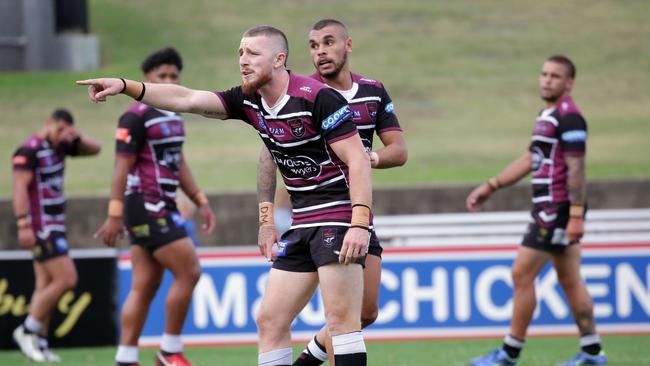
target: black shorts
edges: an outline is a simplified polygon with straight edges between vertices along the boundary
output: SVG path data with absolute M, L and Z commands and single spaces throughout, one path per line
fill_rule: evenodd
M 161 207 L 158 211 L 154 211 L 156 205 L 150 209 L 145 208 L 145 201 L 142 194 L 131 194 L 125 197 L 124 223 L 128 232 L 131 243 L 135 245 L 139 245 L 152 252 L 160 248 L 177 240 L 187 237 L 188 235 L 184 225 L 184 221 L 177 210 L 174 202 L 166 202 L 164 207 Z
M 278 257 L 274 263 L 273 268 L 286 271 L 295 272 L 313 272 L 317 271 L 318 267 L 334 262 L 338 263 L 339 257 L 335 252 L 339 252 L 342 246 L 343 240 L 348 228 L 343 226 L 319 226 L 316 227 L 292 229 L 284 233 L 279 243 Z M 365 261 L 365 257 L 357 259 L 356 263 L 364 265 Z
M 523 238 L 522 245 L 534 249 L 554 253 L 562 253 L 570 243 L 566 233 L 566 228 L 569 218 L 569 212 L 570 202 L 561 202 L 559 203 L 548 203 L 538 204 L 534 206 L 531 212 L 531 221 Z
M 68 254 L 68 245 L 65 233 L 63 232 L 50 232 L 49 236 L 45 239 L 41 239 L 36 235 L 36 243 L 32 249 L 33 259 L 39 262 L 43 262 L 50 259 Z
M 368 253 L 369 255 L 373 255 L 378 257 L 381 258 L 382 256 L 383 249 L 380 244 L 379 240 L 374 230 L 371 230 Z

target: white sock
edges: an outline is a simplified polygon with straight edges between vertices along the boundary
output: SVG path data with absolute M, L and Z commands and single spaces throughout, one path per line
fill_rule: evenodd
M 119 345 L 116 354 L 115 358 L 116 362 L 127 363 L 138 363 L 138 346 L 129 346 Z
M 328 360 L 328 356 L 326 352 L 321 349 L 322 348 L 318 346 L 314 337 L 310 341 L 307 346 L 307 350 L 316 358 L 321 361 L 326 361 Z
M 590 334 L 588 335 L 584 335 L 580 337 L 580 343 L 581 347 L 589 346 L 590 345 L 597 344 L 601 343 L 601 340 L 598 334 Z
M 292 348 L 291 347 L 287 348 L 279 349 L 259 354 L 258 359 L 258 366 L 268 366 L 291 365 L 293 364 Z
M 339 355 L 361 353 L 366 353 L 366 349 L 362 333 L 363 332 L 360 331 L 334 336 L 332 336 L 332 343 L 335 355 Z
M 24 326 L 27 331 L 33 333 L 39 333 L 43 326 L 43 323 L 30 315 L 28 315 L 24 322 Z
M 183 351 L 183 344 L 180 335 L 171 335 L 163 332 L 160 348 L 163 351 L 169 353 L 179 353 Z
M 524 341 L 515 338 L 508 334 L 504 337 L 504 341 L 503 342 L 509 346 L 515 348 L 522 349 L 524 345 Z

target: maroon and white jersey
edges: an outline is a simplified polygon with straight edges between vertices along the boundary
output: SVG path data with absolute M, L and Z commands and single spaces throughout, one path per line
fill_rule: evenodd
M 331 149 L 330 144 L 350 137 L 358 133 L 355 125 L 352 120 L 352 114 L 346 101 L 339 93 L 314 79 L 289 73 L 290 79 L 286 95 L 272 108 L 268 106 L 259 93 L 243 94 L 242 87 L 235 87 L 229 90 L 217 93 L 226 109 L 229 118 L 243 120 L 255 128 L 273 157 L 281 174 L 292 201 L 292 228 L 300 228 L 329 225 L 340 226 L 349 226 L 351 218 L 351 205 L 348 180 L 348 168 Z
M 164 202 L 168 205 L 175 205 L 176 191 L 179 185 L 179 172 L 182 155 L 182 147 L 185 137 L 182 117 L 176 113 L 157 109 L 136 101 L 121 117 L 116 132 L 116 154 L 136 155 L 136 161 L 129 173 L 126 191 L 126 195 L 134 193 L 140 193 L 144 194 L 146 204 L 150 206 L 151 210 L 158 212 L 165 206 Z
M 351 89 L 343 91 L 336 89 L 347 101 L 353 114 L 353 120 L 358 128 L 361 139 L 367 152 L 372 151 L 374 132 L 378 134 L 389 131 L 402 131 L 397 118 L 394 112 L 394 107 L 391 99 L 386 90 L 381 82 L 363 77 L 364 76 L 355 73 L 351 73 L 353 85 Z M 310 77 L 323 83 L 323 80 L 319 73 L 314 73 Z
M 65 233 L 65 206 L 64 183 L 65 156 L 70 155 L 77 155 L 77 148 L 67 144 L 63 145 L 56 149 L 52 148 L 47 141 L 37 136 L 32 136 L 23 143 L 15 152 L 12 159 L 13 170 L 26 170 L 34 172 L 34 176 L 28 187 L 29 202 L 32 227 L 35 233 L 40 239 L 45 240 L 54 232 Z
M 532 177 L 531 181 L 533 190 L 532 202 L 536 204 L 546 202 L 564 202 L 569 201 L 568 186 L 567 182 L 568 176 L 568 168 L 564 156 L 584 156 L 586 152 L 587 130 L 586 122 L 570 96 L 566 96 L 557 103 L 556 107 L 545 109 L 541 111 L 536 120 L 529 149 L 532 161 Z

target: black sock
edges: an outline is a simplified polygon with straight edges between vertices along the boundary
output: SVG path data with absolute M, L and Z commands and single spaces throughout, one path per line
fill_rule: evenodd
M 311 345 L 314 344 L 318 347 L 318 349 L 324 353 L 326 353 L 326 347 L 318 342 L 316 335 L 313 339 L 294 362 L 291 366 L 318 366 L 323 364 L 326 360 L 321 360 L 314 356 L 310 348 Z
M 304 350 L 294 362 L 291 366 L 317 366 L 321 365 L 325 362 L 320 360 L 319 360 L 306 350 Z
M 602 348 L 599 342 L 591 345 L 583 346 L 581 347 L 583 351 L 591 355 L 597 355 L 601 352 Z
M 523 347 L 524 341 L 514 337 L 510 335 L 508 335 L 504 338 L 504 342 L 502 348 L 508 355 L 509 357 L 514 359 L 518 358 Z
M 600 338 L 598 334 L 585 334 L 580 337 L 581 349 L 586 353 L 590 355 L 598 355 L 602 349 L 600 341 Z
M 347 354 L 339 355 L 335 354 L 335 364 L 338 366 L 367 366 L 367 353 L 354 353 L 352 354 Z
M 178 353 L 179 352 L 170 353 L 172 352 L 167 352 L 161 349 L 160 352 L 163 356 L 170 356 Z

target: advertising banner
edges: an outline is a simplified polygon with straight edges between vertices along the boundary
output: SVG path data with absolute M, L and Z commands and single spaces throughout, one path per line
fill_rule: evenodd
M 378 321 L 363 332 L 368 339 L 470 338 L 500 336 L 507 332 L 512 310 L 512 294 L 511 265 L 517 249 L 516 245 L 453 246 L 420 248 L 394 248 L 384 250 Z M 259 254 L 255 248 L 241 250 L 202 250 L 200 255 L 203 272 L 195 291 L 183 332 L 187 344 L 243 344 L 256 342 L 255 315 L 260 304 L 270 266 Z M 600 333 L 650 333 L 650 242 L 645 243 L 613 243 L 583 244 L 582 275 L 593 298 L 596 321 Z M 546 266 L 537 279 L 538 304 L 529 334 L 577 334 L 568 304 L 552 267 Z M 297 318 L 292 328 L 295 340 L 308 340 L 324 323 L 324 308 L 318 292 Z M 163 331 L 164 298 L 172 277 L 167 273 L 152 306 L 143 331 L 142 344 L 157 344 Z M 131 269 L 128 255 L 119 259 L 119 302 L 124 303 L 131 280 Z
M 112 345 L 116 344 L 116 289 L 116 256 L 114 250 L 79 250 L 71 252 L 78 274 L 78 286 L 73 290 L 67 291 L 58 301 L 53 312 L 49 327 L 49 340 L 53 347 L 70 347 Z M 7 349 L 16 347 L 12 337 L 13 330 L 20 325 L 29 312 L 29 305 L 34 287 L 33 263 L 29 252 L 5 251 L 0 253 L 0 349 Z

